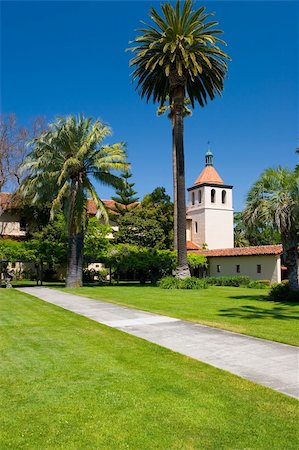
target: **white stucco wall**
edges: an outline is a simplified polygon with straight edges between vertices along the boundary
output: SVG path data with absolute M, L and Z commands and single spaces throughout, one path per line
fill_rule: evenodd
M 1 214 L 0 219 L 0 235 L 4 236 L 8 236 L 21 237 L 26 235 L 26 231 L 21 231 L 20 228 L 20 218 L 18 214 L 12 213 L 8 211 L 5 211 Z
M 208 272 L 210 276 L 227 276 L 246 275 L 255 280 L 268 280 L 272 283 L 281 281 L 281 267 L 280 256 L 272 255 L 264 255 L 258 256 L 255 255 L 251 256 L 221 257 L 208 257 L 208 261 L 209 267 Z M 257 264 L 261 265 L 261 273 L 257 273 Z M 240 267 L 240 272 L 237 274 L 236 267 L 238 264 Z M 220 274 L 217 270 L 217 265 L 220 265 Z
M 200 246 L 206 243 L 209 249 L 228 248 L 234 248 L 234 242 L 233 214 L 232 201 L 232 189 L 226 188 L 222 186 L 203 186 L 188 192 L 188 207 L 187 216 L 192 220 L 191 231 L 191 235 L 188 231 L 187 239 L 192 241 L 196 244 Z M 211 197 L 212 188 L 215 190 L 215 202 L 212 204 Z M 222 191 L 226 191 L 225 203 L 222 203 Z M 194 205 L 192 205 L 192 196 L 194 192 Z M 199 202 L 199 190 L 201 193 L 201 202 Z M 196 230 L 196 223 L 197 225 L 197 233 Z

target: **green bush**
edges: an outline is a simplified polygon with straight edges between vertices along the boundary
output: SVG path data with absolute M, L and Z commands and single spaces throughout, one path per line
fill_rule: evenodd
M 268 285 L 264 283 L 259 280 L 253 280 L 255 281 L 251 281 L 248 285 L 248 288 L 265 289 L 268 289 L 269 287 Z
M 291 291 L 287 282 L 283 282 L 281 283 L 276 283 L 272 285 L 269 294 L 269 299 L 274 301 L 299 302 L 299 291 Z
M 191 278 L 186 278 L 182 280 L 180 280 L 180 289 L 204 289 L 208 288 L 208 285 L 205 279 L 201 279 L 194 277 L 189 277 Z
M 171 276 L 168 276 L 163 278 L 158 282 L 158 286 L 163 289 L 179 289 L 180 281 L 179 279 Z
M 208 284 L 206 283 L 205 279 L 199 279 L 195 277 L 189 277 L 182 280 L 179 279 L 174 277 L 169 276 L 163 278 L 158 282 L 158 286 L 163 289 L 204 289 L 208 288 Z
M 205 278 L 206 282 L 210 285 L 223 286 L 231 286 L 235 287 L 244 286 L 248 286 L 251 281 L 250 277 L 246 276 L 220 276 L 218 277 L 209 277 Z
M 258 280 L 258 282 L 265 285 L 266 286 L 270 287 L 271 283 L 270 280 Z

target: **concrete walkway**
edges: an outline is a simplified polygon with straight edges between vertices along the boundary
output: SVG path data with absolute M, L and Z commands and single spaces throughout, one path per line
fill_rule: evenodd
M 247 336 L 189 322 L 165 316 L 145 312 L 79 296 L 41 287 L 18 288 L 19 291 L 33 295 L 38 298 L 106 325 L 146 340 L 235 374 L 293 397 L 299 398 L 299 348 L 292 346 Z

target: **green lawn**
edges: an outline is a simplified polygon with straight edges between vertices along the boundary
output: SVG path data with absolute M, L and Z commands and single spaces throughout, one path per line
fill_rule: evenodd
M 116 330 L 106 327 L 37 299 L 13 290 L 0 289 L 1 353 L 1 422 L 0 449 L 100 449 L 111 450 L 134 449 L 139 450 L 168 449 L 297 449 L 299 445 L 297 432 L 298 416 L 298 401 L 230 374 Z
M 120 286 L 86 287 L 78 289 L 66 289 L 66 291 L 93 298 L 158 313 L 180 318 L 228 330 L 294 345 L 299 345 L 299 304 L 287 304 L 268 301 L 264 299 L 268 291 L 255 289 L 226 287 L 219 287 L 213 286 L 206 290 L 163 290 L 156 287 L 134 285 L 136 286 Z

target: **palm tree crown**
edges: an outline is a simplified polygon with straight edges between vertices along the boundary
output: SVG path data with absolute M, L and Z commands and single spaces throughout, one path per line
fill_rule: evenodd
M 111 172 L 124 170 L 129 166 L 126 162 L 126 154 L 123 142 L 110 145 L 101 145 L 103 140 L 111 134 L 111 129 L 98 120 L 94 121 L 90 118 L 70 116 L 66 118 L 60 118 L 55 122 L 49 125 L 49 129 L 38 138 L 32 142 L 32 150 L 29 154 L 23 166 L 23 171 L 28 173 L 22 184 L 22 191 L 32 198 L 33 203 L 40 202 L 50 198 L 52 202 L 52 215 L 63 206 L 67 211 L 72 210 L 73 214 L 68 215 L 69 223 L 72 228 L 78 229 L 85 225 L 87 197 L 91 197 L 97 206 L 98 216 L 102 215 L 107 219 L 107 213 L 103 203 L 96 192 L 92 183 L 92 178 L 103 184 L 120 187 L 122 180 Z M 70 196 L 72 189 L 77 191 L 74 199 Z
M 257 226 L 267 224 L 280 232 L 281 240 L 283 248 L 283 255 L 284 261 L 288 269 L 289 284 L 292 289 L 298 289 L 298 268 L 297 264 L 298 254 L 299 209 L 299 174 L 298 170 L 291 171 L 285 168 L 279 167 L 276 169 L 266 169 L 257 181 L 252 187 L 247 196 L 246 207 L 243 214 L 247 223 L 252 226 Z
M 133 79 L 138 80 L 137 86 L 142 97 L 146 97 L 147 101 L 152 97 L 154 102 L 158 101 L 163 106 L 169 94 L 171 104 L 172 86 L 178 83 L 185 86 L 193 108 L 195 100 L 203 107 L 208 98 L 213 99 L 216 93 L 220 94 L 223 89 L 223 82 L 227 69 L 228 55 L 221 50 L 218 44 L 226 44 L 217 36 L 223 32 L 213 27 L 219 23 L 213 21 L 204 23 L 212 14 L 205 12 L 205 6 L 195 11 L 192 10 L 193 4 L 192 0 L 187 0 L 182 7 L 178 0 L 174 9 L 170 3 L 161 5 L 163 16 L 158 14 L 155 9 L 151 8 L 150 15 L 153 25 L 143 24 L 147 27 L 136 30 L 143 35 L 136 37 L 132 43 L 138 44 L 130 49 L 136 55 L 131 60 L 130 64 L 135 67 L 133 74 Z

